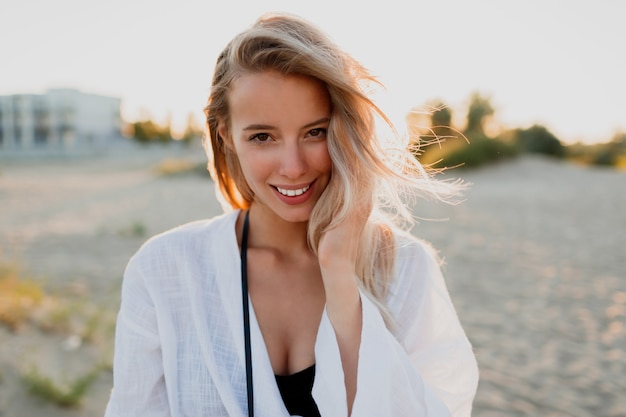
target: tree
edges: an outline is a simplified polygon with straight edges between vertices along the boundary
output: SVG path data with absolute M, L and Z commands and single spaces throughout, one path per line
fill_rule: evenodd
M 541 125 L 534 125 L 527 129 L 516 129 L 513 134 L 515 142 L 523 152 L 535 153 L 558 157 L 563 157 L 565 154 L 565 148 L 559 139 L 545 127 Z
M 471 136 L 485 136 L 484 127 L 486 119 L 494 114 L 494 109 L 491 104 L 490 99 L 482 96 L 477 92 L 472 94 L 468 108 L 467 121 L 465 132 L 466 135 Z
M 536 124 L 528 128 L 524 129 L 518 128 L 503 132 L 497 137 L 501 140 L 513 144 L 522 152 L 548 155 L 550 156 L 561 157 L 565 156 L 566 151 L 565 147 L 557 137 L 544 126 Z
M 440 101 L 433 106 L 433 110 L 431 114 L 431 127 L 433 130 L 443 128 L 449 129 L 452 124 L 452 112 L 450 108 L 442 102 Z
M 136 140 L 142 143 L 160 142 L 165 143 L 169 142 L 172 139 L 169 125 L 163 127 L 148 119 L 135 122 L 131 124 L 132 128 L 132 137 Z
M 592 157 L 592 162 L 594 165 L 609 166 L 616 166 L 620 164 L 620 159 L 626 157 L 626 133 L 622 132 L 617 132 L 608 143 L 598 145 L 596 151 Z
M 202 137 L 203 132 L 201 128 L 199 127 L 195 117 L 193 113 L 189 113 L 187 119 L 186 127 L 181 140 L 188 145 L 195 139 Z
M 626 132 L 617 132 L 612 138 L 610 142 L 611 146 L 617 151 L 622 152 L 626 152 Z
M 138 121 L 132 124 L 132 135 L 134 139 L 142 143 L 147 143 L 152 141 L 158 137 L 158 127 L 155 123 L 150 120 L 146 120 L 142 121 Z
M 421 148 L 432 143 L 439 143 L 441 137 L 450 136 L 452 117 L 452 113 L 449 107 L 440 100 L 423 106 L 413 108 L 406 116 L 406 120 L 410 142 L 417 145 Z

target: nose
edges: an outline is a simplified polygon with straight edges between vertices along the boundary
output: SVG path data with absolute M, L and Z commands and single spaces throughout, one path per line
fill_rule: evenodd
M 303 150 L 303 148 L 298 141 L 293 142 L 289 141 L 284 143 L 283 150 L 280 156 L 280 174 L 290 179 L 296 179 L 302 176 L 307 171 L 307 165 L 305 156 Z

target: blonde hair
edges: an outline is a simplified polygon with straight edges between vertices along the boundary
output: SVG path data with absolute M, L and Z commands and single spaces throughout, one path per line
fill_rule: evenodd
M 226 47 L 217 59 L 210 95 L 205 110 L 210 146 L 205 142 L 205 148 L 209 157 L 209 169 L 224 200 L 232 209 L 247 209 L 255 197 L 244 178 L 230 137 L 222 137 L 218 130 L 220 122 L 229 129 L 228 91 L 234 79 L 246 74 L 274 71 L 284 75 L 309 76 L 321 81 L 328 91 L 331 103 L 331 118 L 328 129 L 328 149 L 333 165 L 331 179 L 312 212 L 308 226 L 309 245 L 315 253 L 324 232 L 340 224 L 358 208 L 372 207 L 372 211 L 361 239 L 357 267 L 362 288 L 372 297 L 388 321 L 385 298 L 393 273 L 395 251 L 392 228 L 412 223 L 413 218 L 405 197 L 419 195 L 441 199 L 454 193 L 454 185 L 434 181 L 405 146 L 385 150 L 381 147 L 376 134 L 377 119 L 391 127 L 390 121 L 364 92 L 364 85 L 376 81 L 361 64 L 340 49 L 321 31 L 301 18 L 284 14 L 267 14 L 258 19 L 252 27 L 236 36 Z

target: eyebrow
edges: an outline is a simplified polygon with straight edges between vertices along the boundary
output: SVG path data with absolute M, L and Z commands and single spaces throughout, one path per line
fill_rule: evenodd
M 251 130 L 274 130 L 278 129 L 275 126 L 263 124 L 252 124 L 247 126 L 242 130 L 246 131 Z M 323 123 L 327 123 L 330 121 L 330 117 L 325 117 L 307 124 L 302 127 L 303 129 L 305 128 L 309 128 Z

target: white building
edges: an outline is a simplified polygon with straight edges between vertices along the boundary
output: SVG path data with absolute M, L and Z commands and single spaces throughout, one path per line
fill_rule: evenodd
M 20 153 L 25 152 L 63 152 L 82 151 L 106 147 L 112 141 L 121 137 L 121 128 L 122 124 L 120 112 L 121 99 L 117 98 L 84 93 L 74 89 L 52 89 L 41 95 L 27 94 L 0 96 L 0 152 Z

